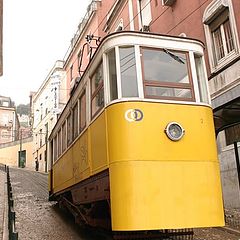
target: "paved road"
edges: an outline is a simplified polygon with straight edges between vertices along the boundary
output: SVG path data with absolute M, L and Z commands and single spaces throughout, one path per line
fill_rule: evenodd
M 79 226 L 75 224 L 72 218 L 61 210 L 59 210 L 55 203 L 49 202 L 48 199 L 47 175 L 38 172 L 34 172 L 22 169 L 10 169 L 10 174 L 13 190 L 13 195 L 15 200 L 16 222 L 16 226 L 19 233 L 19 240 L 32 240 L 30 239 L 39 240 L 79 240 L 110 240 L 109 237 L 97 235 L 97 233 L 82 230 Z M 218 229 L 201 229 L 195 231 L 194 240 L 240 240 L 240 236 L 235 235 Z
M 16 213 L 16 227 L 19 234 L 19 240 L 66 240 L 101 240 L 106 238 L 95 234 L 97 233 L 82 230 L 76 225 L 71 217 L 59 209 L 56 204 L 48 201 L 47 175 L 22 169 L 10 169 L 10 176 L 13 188 L 14 206 Z

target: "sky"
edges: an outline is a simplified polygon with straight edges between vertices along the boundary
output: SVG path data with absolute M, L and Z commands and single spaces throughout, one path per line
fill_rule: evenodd
M 0 79 L 0 95 L 11 97 L 12 101 L 14 101 L 16 105 L 29 103 L 29 97 L 30 91 L 37 91 L 45 79 L 57 60 L 62 60 L 70 44 L 71 39 L 76 31 L 81 18 L 84 17 L 88 4 L 92 1 L 88 0 L 4 0 L 3 9 L 3 75 Z

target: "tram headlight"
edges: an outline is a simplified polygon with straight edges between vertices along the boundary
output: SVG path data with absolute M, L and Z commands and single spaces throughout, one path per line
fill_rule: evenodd
M 165 130 L 165 132 L 169 139 L 171 139 L 173 141 L 177 141 L 181 139 L 185 133 L 185 131 L 182 127 L 181 125 L 176 122 L 170 122 L 167 126 Z

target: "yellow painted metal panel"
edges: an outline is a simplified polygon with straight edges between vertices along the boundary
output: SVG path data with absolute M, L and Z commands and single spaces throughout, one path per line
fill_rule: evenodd
M 224 224 L 219 165 L 217 155 L 214 128 L 211 108 L 204 106 L 163 103 L 137 102 L 123 102 L 108 107 L 107 113 L 110 174 L 111 212 L 113 230 L 138 230 L 184 228 L 211 226 L 220 226 Z M 165 129 L 169 122 L 178 122 L 185 130 L 185 134 L 181 140 L 176 142 L 170 140 L 165 133 Z M 138 121 L 134 121 L 135 115 L 128 114 L 132 108 L 142 112 L 142 120 L 140 114 Z
M 92 172 L 94 174 L 99 172 L 107 168 L 108 166 L 107 154 L 106 133 L 106 129 L 105 112 L 104 112 L 92 123 L 89 129 L 90 131 L 91 156 Z
M 54 164 L 53 169 L 53 186 L 54 192 L 56 192 L 70 186 L 70 184 L 74 184 L 73 171 L 72 150 L 73 149 L 70 149 Z
M 219 167 L 216 162 L 172 161 L 135 161 L 130 162 L 119 162 L 110 165 L 111 200 L 112 222 L 112 229 L 116 231 L 127 230 L 173 229 L 198 227 L 217 226 L 223 226 L 224 224 L 220 182 L 219 179 Z
M 209 107 L 189 105 L 164 104 L 139 102 L 131 102 L 129 103 L 123 103 L 112 105 L 107 109 L 108 123 L 109 158 L 110 163 L 117 161 L 139 160 L 143 160 L 147 159 L 152 160 L 163 160 L 176 161 L 180 160 L 189 161 L 195 160 L 196 161 L 217 161 L 217 155 L 214 128 L 213 124 L 212 111 Z M 164 131 L 168 123 L 173 121 L 178 122 L 185 130 L 185 135 L 180 141 L 176 142 L 170 140 L 166 135 Z M 143 114 L 143 119 L 140 121 L 136 121 L 130 122 L 126 120 L 125 113 L 130 109 L 140 109 Z
M 73 149 L 73 159 L 72 157 L 73 165 L 73 170 L 76 183 L 77 182 L 80 180 L 82 180 L 90 176 L 89 156 L 88 151 L 88 133 L 89 132 L 85 131 L 72 147 Z
M 106 130 L 105 115 L 104 111 L 79 138 L 75 142 L 67 152 L 54 164 L 53 169 L 53 189 L 54 193 L 61 191 L 87 178 L 108 168 Z

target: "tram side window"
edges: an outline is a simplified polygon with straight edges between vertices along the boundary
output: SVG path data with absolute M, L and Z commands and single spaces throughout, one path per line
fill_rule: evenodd
M 53 142 L 54 151 L 53 152 L 53 160 L 56 161 L 57 159 L 57 137 L 58 136 L 54 137 Z
M 119 48 L 120 60 L 121 81 L 122 91 L 122 97 L 138 97 L 138 90 L 137 79 L 136 66 L 135 51 L 133 46 L 125 46 Z
M 78 115 L 78 103 L 76 103 L 73 108 L 73 141 L 78 135 L 78 120 L 79 122 Z
M 108 54 L 108 59 L 109 75 L 110 93 L 110 99 L 111 101 L 118 98 L 117 85 L 117 79 L 116 66 L 116 62 L 115 49 L 112 49 Z
M 62 151 L 64 152 L 65 151 L 67 146 L 66 131 L 66 125 L 67 127 L 66 122 L 65 120 L 62 126 Z
M 62 146 L 62 135 L 61 137 L 62 133 L 61 128 L 58 132 L 58 158 L 61 154 Z
M 91 78 L 91 105 L 92 117 L 93 117 L 103 108 L 104 104 L 104 96 L 103 77 L 103 67 L 102 62 L 97 68 L 92 77 Z
M 86 126 L 86 92 L 84 91 L 80 98 L 80 104 L 79 108 L 81 109 L 79 109 L 80 115 L 80 133 Z
M 146 98 L 154 98 L 174 100 L 183 100 L 187 101 L 194 100 L 194 95 L 192 83 L 191 74 L 189 68 L 188 57 L 187 53 L 167 50 L 168 49 L 160 49 L 142 48 L 142 62 L 143 68 L 144 90 Z
M 196 67 L 197 77 L 198 85 L 199 87 L 200 101 L 205 103 L 209 103 L 208 93 L 207 86 L 207 81 L 204 69 L 203 61 L 203 57 L 196 54 L 194 54 L 195 63 Z
M 71 144 L 72 140 L 72 114 L 68 114 L 70 115 L 67 117 L 67 146 L 69 146 Z

